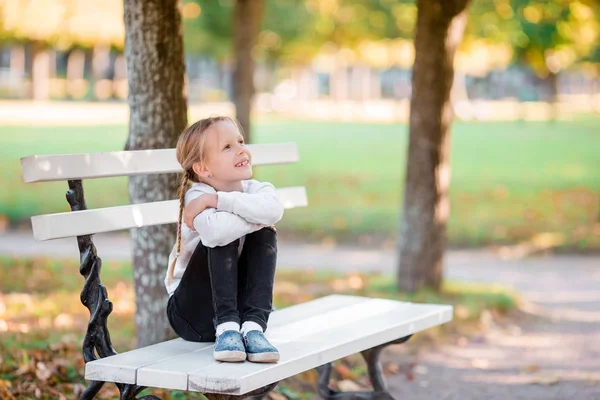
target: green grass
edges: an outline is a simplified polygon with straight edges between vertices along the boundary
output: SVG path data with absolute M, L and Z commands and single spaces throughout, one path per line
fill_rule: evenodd
M 452 147 L 451 217 L 449 223 L 450 244 L 473 246 L 523 241 L 543 232 L 557 232 L 564 238 L 563 248 L 600 248 L 600 128 L 600 120 L 589 117 L 572 121 L 530 122 L 456 123 L 453 128 Z M 256 122 L 253 141 L 260 143 L 295 141 L 299 145 L 301 160 L 298 164 L 256 168 L 256 178 L 273 182 L 276 186 L 307 185 L 310 207 L 288 211 L 280 225 L 282 230 L 318 239 L 331 236 L 341 239 L 355 239 L 362 234 L 378 234 L 380 238 L 393 238 L 397 226 L 403 193 L 407 144 L 407 129 L 406 125 L 299 121 L 276 119 L 266 119 Z M 4 184 L 0 196 L 0 213 L 13 222 L 26 220 L 31 215 L 68 210 L 64 195 L 66 182 L 23 185 L 20 173 L 19 158 L 26 155 L 121 150 L 128 132 L 125 126 L 98 127 L 3 127 L 0 136 L 0 178 Z M 88 206 L 97 207 L 126 204 L 128 200 L 126 178 L 112 178 L 86 182 Z

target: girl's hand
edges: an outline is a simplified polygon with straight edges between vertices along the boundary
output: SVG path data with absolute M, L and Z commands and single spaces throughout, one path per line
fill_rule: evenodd
M 218 200 L 218 195 L 214 194 L 202 194 L 197 198 L 191 201 L 184 209 L 184 222 L 191 230 L 195 230 L 193 223 L 195 217 L 208 208 L 216 208 Z

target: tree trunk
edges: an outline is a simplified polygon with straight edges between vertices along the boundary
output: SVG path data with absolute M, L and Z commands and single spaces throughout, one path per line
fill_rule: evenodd
M 236 110 L 236 117 L 240 123 L 244 131 L 244 137 L 246 142 L 250 143 L 251 134 L 250 129 L 250 118 L 252 99 L 254 92 L 254 85 L 253 80 L 255 63 L 253 59 L 252 52 L 254 47 L 257 42 L 259 32 L 264 11 L 264 0 L 237 0 L 234 8 L 232 25 L 233 29 L 234 54 L 235 60 L 233 75 L 233 99 Z
M 129 134 L 126 149 L 131 150 L 169 148 L 175 147 L 178 136 L 187 124 L 187 105 L 183 90 L 185 69 L 181 28 L 181 19 L 176 0 L 124 0 L 124 15 L 126 32 L 125 53 L 129 87 L 128 100 L 130 108 Z M 166 317 L 167 294 L 163 282 L 167 267 L 167 258 L 175 239 L 175 224 L 141 228 L 132 230 L 134 277 L 136 304 L 137 347 L 141 347 L 164 340 L 172 334 Z M 129 190 L 132 203 L 138 203 L 176 199 L 175 177 L 171 174 L 129 177 Z
M 546 83 L 548 87 L 549 91 L 550 115 L 550 119 L 553 121 L 557 120 L 559 116 L 558 90 L 558 72 L 549 71 L 546 79 Z
M 24 87 L 26 66 L 25 59 L 25 47 L 19 44 L 14 44 L 11 46 L 10 55 L 9 80 L 10 84 L 11 96 L 22 97 L 27 97 L 28 93 L 24 90 L 26 86 Z
M 32 53 L 31 72 L 31 98 L 34 100 L 46 100 L 49 98 L 50 58 L 49 52 L 41 42 L 33 41 L 31 44 Z
M 331 91 L 332 97 L 335 102 L 344 102 L 349 99 L 348 72 L 346 67 L 338 64 L 334 68 L 334 70 L 331 74 L 331 82 L 332 80 Z
M 397 284 L 400 289 L 413 292 L 425 286 L 439 289 L 442 279 L 443 258 L 446 242 L 446 225 L 449 213 L 448 191 L 450 180 L 449 152 L 450 148 L 450 125 L 453 117 L 450 96 L 453 79 L 453 62 L 455 50 L 462 38 L 467 18 L 466 9 L 468 0 L 419 0 L 415 40 L 416 55 L 413 70 L 411 107 L 410 111 L 408 160 L 402 222 L 399 227 Z
M 68 55 L 66 76 L 67 82 L 67 93 L 70 98 L 81 98 L 82 89 L 85 84 L 84 80 L 85 72 L 85 53 L 79 49 L 72 49 Z
M 25 74 L 25 51 L 23 46 L 18 44 L 12 44 L 10 52 L 10 65 L 9 67 L 11 80 L 17 80 L 22 81 Z
M 127 90 L 126 79 L 126 67 L 125 58 L 123 54 L 118 54 L 115 59 L 114 65 L 113 86 L 112 92 L 113 94 L 113 98 L 117 99 L 126 97 Z
M 92 60 L 91 77 L 90 81 L 92 92 L 92 100 L 103 100 L 110 97 L 111 93 L 106 93 L 107 89 L 110 91 L 110 89 L 101 87 L 102 82 L 105 78 L 110 62 L 110 47 L 107 45 L 95 44 L 92 50 Z

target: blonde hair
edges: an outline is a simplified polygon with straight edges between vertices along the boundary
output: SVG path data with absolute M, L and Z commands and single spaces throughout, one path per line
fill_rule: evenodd
M 243 130 L 238 121 L 232 118 L 224 116 L 215 116 L 199 120 L 184 130 L 179 137 L 176 147 L 176 157 L 183 170 L 180 176 L 178 193 L 180 204 L 177 231 L 176 253 L 173 261 L 169 267 L 168 272 L 168 282 L 172 281 L 174 272 L 174 268 L 181 249 L 181 237 L 182 219 L 185 202 L 185 195 L 188 188 L 189 182 L 200 182 L 200 178 L 196 174 L 193 169 L 194 164 L 200 162 L 201 164 L 205 162 L 204 141 L 205 143 L 205 132 L 212 126 L 218 122 L 225 121 L 230 122 L 236 126 L 242 135 Z

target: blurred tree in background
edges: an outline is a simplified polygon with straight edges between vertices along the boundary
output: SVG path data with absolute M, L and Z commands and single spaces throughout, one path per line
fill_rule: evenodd
M 466 25 L 468 0 L 419 0 L 415 37 L 415 61 L 413 69 L 409 132 L 409 142 L 406 181 L 402 218 L 398 235 L 398 248 L 399 262 L 397 274 L 398 287 L 413 293 L 426 285 L 439 290 L 442 282 L 444 254 L 446 246 L 446 227 L 450 211 L 449 191 L 451 170 L 450 163 L 450 128 L 453 118 L 450 96 L 454 75 L 454 55 L 462 39 Z
M 250 117 L 252 100 L 255 92 L 254 82 L 255 62 L 252 54 L 257 43 L 261 27 L 265 4 L 265 0 L 237 0 L 234 7 L 232 20 L 233 24 L 232 29 L 234 58 L 233 79 L 233 102 L 235 106 L 236 113 L 236 117 L 240 124 L 247 143 L 251 142 L 251 134 Z
M 233 74 L 233 100 L 236 110 L 236 116 L 243 127 L 247 142 L 251 142 L 250 119 L 252 98 L 255 92 L 253 80 L 255 60 L 261 59 L 271 62 L 281 59 L 293 60 L 310 59 L 318 52 L 318 42 L 309 41 L 306 32 L 312 32 L 310 25 L 313 20 L 302 0 L 262 0 L 250 1 L 246 0 L 234 1 L 200 0 L 184 4 L 182 10 L 183 15 L 187 20 L 184 33 L 186 50 L 194 54 L 208 54 L 227 67 Z M 308 50 L 303 44 L 310 44 Z

